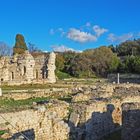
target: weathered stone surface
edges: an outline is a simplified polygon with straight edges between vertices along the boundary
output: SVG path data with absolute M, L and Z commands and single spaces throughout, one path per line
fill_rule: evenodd
M 48 68 L 48 79 L 49 83 L 55 83 L 56 81 L 55 71 L 56 67 L 55 66 L 55 62 L 56 56 L 54 52 L 50 53 L 50 54 L 47 66 Z
M 140 103 L 126 103 L 122 105 L 122 113 L 123 111 L 122 116 L 122 140 L 139 140 L 140 136 Z
M 65 140 L 69 138 L 69 132 L 70 130 L 67 124 L 63 121 L 63 118 L 67 117 L 68 109 L 67 111 L 68 105 L 68 104 L 64 102 L 52 101 L 53 102 L 52 106 L 46 106 L 46 109 L 44 109 L 45 106 L 34 107 L 34 109 L 26 110 L 18 112 L 8 113 L 0 113 L 0 122 L 0 128 L 3 127 L 3 129 L 9 130 L 11 135 L 12 133 L 13 135 L 14 136 L 10 138 L 13 139 L 20 139 L 21 135 L 22 132 L 22 138 L 25 134 L 26 136 L 26 137 L 32 140 L 35 138 L 35 140 Z M 32 130 L 32 134 L 31 132 Z
M 0 113 L 2 115 L 10 122 L 15 126 L 17 130 L 14 129 L 1 118 L 0 119 L 0 127 L 4 128 L 8 128 L 12 134 L 28 130 L 33 130 L 36 140 L 40 139 L 45 140 L 47 136 L 47 140 L 59 140 L 63 139 L 82 140 L 80 139 L 89 140 L 98 140 L 106 135 L 107 135 L 123 127 L 123 131 L 122 132 L 123 138 L 126 137 L 124 140 L 129 140 L 128 137 L 134 140 L 139 136 L 139 128 L 140 124 L 139 123 L 140 95 L 139 97 L 140 85 L 125 84 L 121 85 L 113 84 L 114 85 L 108 84 L 103 85 L 85 86 L 80 87 L 76 87 L 76 89 L 70 91 L 78 94 L 71 95 L 73 99 L 71 103 L 66 102 L 57 100 L 50 100 L 49 103 L 45 101 L 43 105 L 41 105 L 35 102 L 32 109 L 18 112 L 10 113 Z M 63 90 L 69 91 L 66 89 L 58 89 L 54 88 L 46 92 L 59 94 L 62 97 Z M 134 102 L 131 104 L 126 105 L 121 108 L 121 104 L 129 102 Z M 45 96 L 40 90 L 37 96 Z M 123 122 L 122 119 L 122 112 L 123 114 Z M 138 101 L 139 103 L 133 103 Z M 128 133 L 130 135 L 127 137 Z M 63 95 L 65 95 L 65 91 Z M 131 132 L 133 132 L 131 136 Z
M 47 54 L 35 55 L 34 54 L 34 58 L 29 52 L 30 51 L 25 51 L 25 53 L 20 55 L 14 55 L 12 58 L 8 57 L 4 57 L 0 58 L 0 80 L 2 84 L 7 83 L 5 84 L 14 85 L 18 85 L 32 83 L 43 83 L 48 82 L 52 83 L 56 82 L 55 73 L 55 54 L 53 53 L 50 54 L 49 62 Z M 48 60 L 48 64 L 47 63 Z M 48 66 L 48 69 L 47 67 Z M 48 70 L 48 73 L 47 72 Z M 48 78 L 47 76 L 48 75 Z
M 2 96 L 2 89 L 0 87 L 0 96 Z

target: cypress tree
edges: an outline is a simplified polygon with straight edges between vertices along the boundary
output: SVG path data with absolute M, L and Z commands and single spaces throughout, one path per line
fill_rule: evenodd
M 15 46 L 13 48 L 13 54 L 22 54 L 26 51 L 24 50 L 28 50 L 27 46 L 25 42 L 24 36 L 20 34 L 17 34 L 16 37 L 15 42 Z

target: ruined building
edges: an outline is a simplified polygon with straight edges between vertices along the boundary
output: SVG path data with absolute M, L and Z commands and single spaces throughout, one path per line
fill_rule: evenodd
M 34 83 L 54 83 L 56 82 L 55 71 L 55 53 L 50 53 L 50 55 L 46 54 L 47 53 L 33 54 L 33 55 L 28 52 L 30 51 L 25 51 L 25 53 L 23 54 L 15 55 L 11 57 L 4 57 L 0 58 L 0 82 L 1 84 L 5 83 L 11 85 L 16 85 Z

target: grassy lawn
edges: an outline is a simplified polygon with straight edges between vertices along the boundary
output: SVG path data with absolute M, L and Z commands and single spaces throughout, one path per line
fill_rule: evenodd
M 2 99 L 1 97 L 0 102 L 0 112 L 7 112 L 18 111 L 23 110 L 28 108 L 32 108 L 31 107 L 33 103 L 33 102 L 37 102 L 49 100 L 49 98 L 41 97 L 43 98 L 34 98 L 22 100 L 16 100 L 16 101 L 12 99 Z
M 34 89 L 41 89 L 56 88 L 65 88 L 70 87 L 70 85 L 66 85 L 59 83 L 55 83 L 57 84 L 26 84 L 18 86 L 18 85 L 11 86 L 7 85 L 1 85 L 0 88 L 2 88 L 2 90 L 28 90 L 31 89 L 29 90 Z
M 105 79 L 101 79 L 93 78 L 88 79 L 68 78 L 69 79 L 62 80 L 58 80 L 57 83 L 53 84 L 30 84 L 16 85 L 12 86 L 8 85 L 1 85 L 0 88 L 2 88 L 2 90 L 7 90 L 5 91 L 14 90 L 26 90 L 41 89 L 56 88 L 69 88 L 73 87 L 73 84 L 79 85 L 83 84 L 81 85 L 90 85 L 94 84 L 100 80 L 103 82 L 105 81 Z

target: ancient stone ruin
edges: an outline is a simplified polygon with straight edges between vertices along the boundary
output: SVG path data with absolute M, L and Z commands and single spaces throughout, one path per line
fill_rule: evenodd
M 139 140 L 140 138 L 140 103 L 136 102 L 132 102 L 134 103 L 126 103 L 122 105 L 122 125 L 123 123 L 122 128 L 123 128 L 122 131 L 122 140 Z
M 28 52 L 30 51 L 25 51 L 25 54 L 15 55 L 11 57 L 4 57 L 0 58 L 0 82 L 1 84 L 5 83 L 11 85 L 16 85 L 34 83 L 38 83 L 36 82 L 43 83 L 45 82 L 50 83 L 54 83 L 56 82 L 55 71 L 55 53 L 52 52 L 48 57 L 48 54 L 41 54 L 33 55 Z
M 55 83 L 56 81 L 56 79 L 55 72 L 54 72 L 56 68 L 55 63 L 56 56 L 54 52 L 53 52 L 50 54 L 50 58 L 49 58 L 47 66 L 48 67 L 47 71 L 48 69 L 48 79 L 50 83 Z
M 42 104 L 37 103 L 32 105 L 32 108 L 20 111 L 14 112 L 0 113 L 0 127 L 9 130 L 9 136 L 10 140 L 19 140 L 23 134 L 31 140 L 78 140 L 107 140 L 103 138 L 107 137 L 106 136 L 121 130 L 122 132 L 122 140 L 138 140 L 140 135 L 140 120 L 140 95 L 140 85 L 125 84 L 117 85 L 105 84 L 107 85 L 100 85 L 82 86 L 76 87 L 71 90 L 64 89 L 65 93 L 66 91 L 72 92 L 78 93 L 72 96 L 72 101 L 68 102 L 55 99 L 52 99 L 46 103 Z M 14 95 L 9 97 L 15 99 L 18 98 Z M 58 93 L 60 92 L 58 89 Z M 38 93 L 34 94 L 34 96 Z M 61 93 L 62 96 L 62 90 Z

